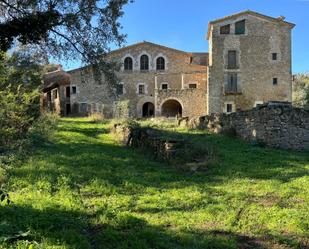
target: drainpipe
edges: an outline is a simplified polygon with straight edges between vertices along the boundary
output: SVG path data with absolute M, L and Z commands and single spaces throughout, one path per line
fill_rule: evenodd
M 158 90 L 157 79 L 157 75 L 155 75 L 155 84 L 154 99 L 154 104 L 155 108 L 154 113 L 155 118 L 156 116 L 160 116 L 160 112 L 158 106 Z
M 182 74 L 182 88 L 180 89 L 184 89 L 184 74 Z

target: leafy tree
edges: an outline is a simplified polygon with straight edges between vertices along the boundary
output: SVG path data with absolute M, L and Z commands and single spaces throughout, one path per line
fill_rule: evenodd
M 303 107 L 301 108 L 309 109 L 309 74 L 307 73 L 303 74 L 300 74 L 296 75 L 295 82 L 294 80 L 293 87 L 293 104 L 298 107 Z
M 1 50 L 6 51 L 14 45 L 17 41 L 23 44 L 33 44 L 42 48 L 49 55 L 61 59 L 69 59 L 73 58 L 78 59 L 84 63 L 93 65 L 96 72 L 100 71 L 104 73 L 107 80 L 114 82 L 116 79 L 114 73 L 116 65 L 105 61 L 104 56 L 109 50 L 110 45 L 114 44 L 121 46 L 124 42 L 126 36 L 120 33 L 121 26 L 118 20 L 123 14 L 122 8 L 130 0 L 83 0 L 79 1 L 65 0 L 0 0 L 0 10 L 2 14 L 0 21 L 0 46 Z
M 49 65 L 50 64 L 45 65 L 46 60 L 41 52 L 28 46 L 21 46 L 16 49 L 10 54 L 4 53 L 0 54 L 0 61 L 1 59 L 0 68 L 0 88 L 3 89 L 11 85 L 11 90 L 16 89 L 22 85 L 24 90 L 29 92 L 37 89 L 41 86 L 42 82 L 42 75 L 46 72 L 48 68 L 54 66 L 53 64 Z

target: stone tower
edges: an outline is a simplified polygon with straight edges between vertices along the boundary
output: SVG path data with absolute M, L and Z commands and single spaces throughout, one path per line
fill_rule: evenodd
M 269 101 L 287 101 L 291 102 L 292 98 L 291 46 L 291 31 L 295 25 L 291 23 L 284 21 L 284 17 L 274 18 L 251 11 L 243 12 L 215 20 L 209 23 L 207 38 L 209 41 L 209 64 L 208 73 L 209 77 L 207 93 L 208 97 L 208 113 L 232 112 L 238 109 L 249 109 L 258 104 Z

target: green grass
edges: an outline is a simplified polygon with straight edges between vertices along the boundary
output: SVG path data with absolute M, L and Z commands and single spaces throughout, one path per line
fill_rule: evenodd
M 109 124 L 95 124 L 86 119 L 62 119 L 52 141 L 39 145 L 37 150 L 24 163 L 9 170 L 9 181 L 8 186 L 13 204 L 9 206 L 0 205 L 0 248 L 83 248 L 125 249 L 160 248 L 172 249 L 217 248 L 304 248 L 309 245 L 309 154 L 256 147 L 235 139 L 194 131 L 178 130 L 188 141 L 198 147 L 212 146 L 217 150 L 218 164 L 211 166 L 204 172 L 185 172 L 161 163 L 152 161 L 147 153 L 124 147 L 115 141 L 108 131 Z M 29 232 L 21 236 L 17 234 L 23 232 Z

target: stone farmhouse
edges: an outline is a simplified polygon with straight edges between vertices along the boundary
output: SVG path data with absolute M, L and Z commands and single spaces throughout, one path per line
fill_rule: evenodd
M 248 10 L 209 22 L 207 37 L 209 45 L 209 53 L 186 52 L 145 41 L 110 52 L 105 59 L 121 64 L 121 69 L 116 74 L 120 82 L 113 90 L 106 81 L 95 81 L 91 67 L 81 68 L 65 72 L 60 68 L 56 71 L 46 74 L 44 80 L 42 103 L 44 108 L 58 113 L 62 115 L 87 115 L 91 113 L 99 112 L 108 117 L 132 117 L 136 118 L 156 116 L 163 116 L 167 117 L 184 116 L 191 117 L 214 113 L 229 113 L 239 110 L 251 109 L 257 105 L 271 101 L 292 101 L 291 43 L 291 31 L 295 25 L 285 21 L 285 17 L 274 18 Z

